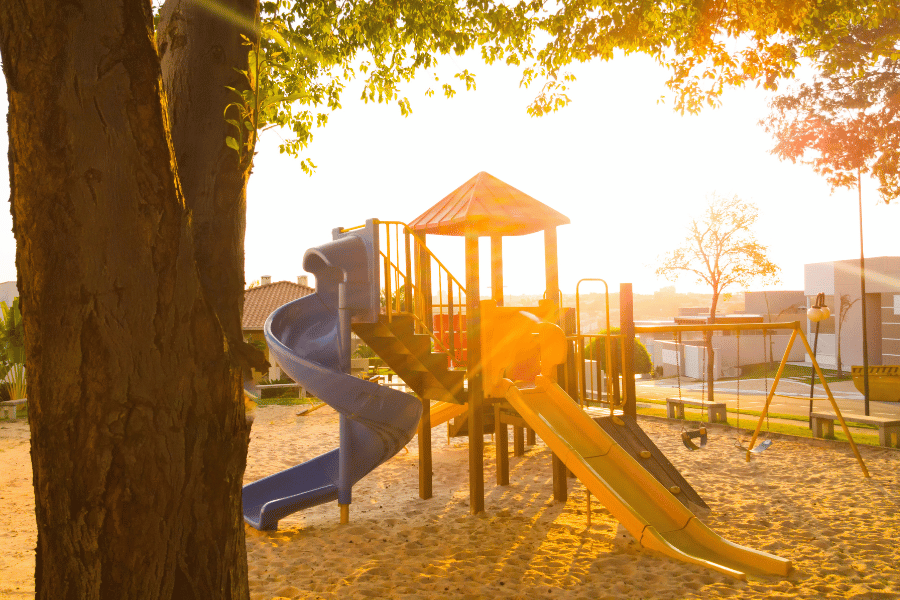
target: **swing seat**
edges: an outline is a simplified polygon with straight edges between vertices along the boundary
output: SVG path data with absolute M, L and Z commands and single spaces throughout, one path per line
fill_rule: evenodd
M 692 431 L 682 431 L 682 441 L 687 448 L 692 451 L 701 449 L 706 447 L 708 439 L 707 436 L 707 431 L 705 427 L 701 427 L 700 429 Z M 699 438 L 699 446 L 692 440 Z
M 772 444 L 772 439 L 765 439 L 760 443 L 750 450 L 751 453 L 760 453 L 764 451 L 769 448 Z

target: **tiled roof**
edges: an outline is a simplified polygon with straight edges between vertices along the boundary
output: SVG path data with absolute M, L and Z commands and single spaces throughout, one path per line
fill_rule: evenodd
M 245 290 L 242 323 L 242 330 L 261 330 L 267 318 L 274 310 L 287 303 L 315 292 L 312 288 L 288 281 L 281 281 L 262 285 Z

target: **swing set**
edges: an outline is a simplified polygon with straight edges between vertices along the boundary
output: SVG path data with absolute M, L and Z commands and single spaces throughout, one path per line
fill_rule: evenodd
M 752 454 L 758 454 L 771 446 L 773 440 L 765 438 L 756 446 L 764 421 L 768 432 L 768 411 L 782 376 L 795 340 L 799 336 L 808 354 L 811 358 L 814 370 L 819 377 L 836 417 L 839 421 L 865 478 L 870 476 L 868 471 L 814 354 L 798 322 L 774 323 L 741 323 L 698 325 L 634 326 L 635 333 L 671 333 L 677 339 L 679 347 L 676 352 L 676 357 L 680 357 L 681 347 L 681 333 L 688 332 L 736 331 L 738 339 L 738 362 L 740 366 L 740 332 L 762 330 L 765 345 L 765 331 L 778 329 L 791 330 L 791 335 L 773 382 L 771 389 L 768 389 L 768 376 L 766 376 L 766 401 L 762 410 L 754 432 L 746 448 L 739 437 L 735 444 L 746 451 L 746 459 L 749 463 Z M 698 450 L 704 448 L 708 441 L 706 427 L 701 419 L 700 428 L 693 430 L 682 430 L 682 441 L 690 450 Z M 676 358 L 677 363 L 679 399 L 681 401 L 680 359 Z M 701 402 L 703 409 L 707 407 L 705 396 L 705 377 Z M 738 419 L 740 418 L 740 375 L 738 381 Z M 738 436 L 741 434 L 738 421 Z M 693 441 L 699 439 L 699 445 Z
M 708 409 L 706 405 L 705 377 L 701 378 L 702 383 L 701 394 L 701 421 L 699 427 L 694 430 L 687 430 L 683 424 L 681 434 L 683 444 L 690 450 L 694 451 L 705 448 L 708 442 L 707 430 L 702 419 L 705 411 L 707 414 L 707 419 L 709 419 Z M 678 396 L 678 400 L 683 406 L 684 399 L 682 396 L 681 373 L 681 366 L 680 359 L 683 347 L 681 337 L 681 331 L 674 333 L 676 344 L 676 369 Z M 706 356 L 704 355 L 703 373 L 705 373 L 706 363 Z M 693 441 L 699 439 L 699 443 Z

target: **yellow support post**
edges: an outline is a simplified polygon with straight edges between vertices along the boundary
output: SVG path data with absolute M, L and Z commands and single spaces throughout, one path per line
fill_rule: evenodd
M 751 458 L 751 451 L 761 430 L 762 424 L 768 412 L 769 407 L 772 400 L 779 381 L 782 375 L 787 362 L 788 357 L 799 329 L 799 325 L 791 331 L 792 333 L 773 383 L 772 387 L 768 395 L 755 430 L 748 447 L 745 461 L 749 462 Z
M 848 440 L 865 477 L 869 478 L 870 475 L 854 441 L 847 425 L 830 390 L 825 377 L 821 370 L 804 334 L 800 330 L 801 339 L 803 342 L 806 350 L 812 358 L 813 367 L 819 376 L 834 411 L 841 424 L 843 430 Z
M 590 528 L 591 526 L 591 495 L 590 491 L 586 489 L 586 500 L 587 504 L 586 508 L 587 518 L 587 527 Z

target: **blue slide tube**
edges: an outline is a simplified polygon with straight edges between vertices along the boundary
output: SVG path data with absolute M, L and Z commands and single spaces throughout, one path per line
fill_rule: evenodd
M 243 489 L 243 512 L 246 523 L 260 530 L 275 530 L 280 519 L 300 510 L 336 500 L 349 505 L 353 485 L 404 447 L 414 436 L 421 414 L 421 402 L 414 396 L 349 375 L 349 340 L 351 319 L 370 322 L 378 318 L 379 287 L 376 258 L 378 246 L 375 227 L 371 221 L 365 229 L 346 234 L 335 231 L 335 241 L 306 251 L 303 267 L 316 276 L 317 292 L 287 304 L 272 313 L 266 321 L 264 330 L 271 355 L 288 375 L 311 394 L 332 406 L 341 416 L 340 447 L 306 462 L 245 485 Z

